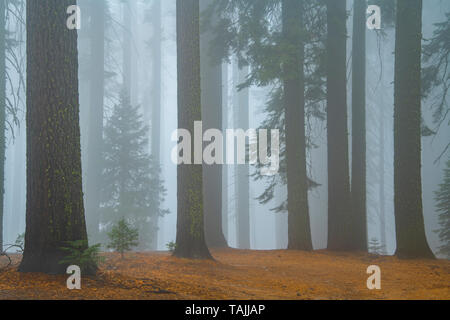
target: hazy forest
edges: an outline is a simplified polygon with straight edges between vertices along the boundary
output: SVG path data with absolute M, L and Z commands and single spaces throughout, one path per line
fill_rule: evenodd
M 450 65 L 450 0 L 0 0 L 0 143 L 0 299 L 450 299 Z M 370 265 L 381 269 L 381 288 L 369 288 Z M 81 274 L 82 290 L 70 290 L 67 280 L 72 272 Z

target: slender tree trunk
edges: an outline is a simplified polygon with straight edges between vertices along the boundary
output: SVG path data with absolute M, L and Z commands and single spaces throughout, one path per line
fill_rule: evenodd
M 383 108 L 385 104 L 382 104 L 379 114 L 379 149 L 379 189 L 380 225 L 380 235 L 381 239 L 380 243 L 384 248 L 385 252 L 387 250 L 386 231 L 386 221 L 385 198 L 385 158 L 385 145 L 384 138 L 385 140 L 384 112 Z
M 290 60 L 285 63 L 283 83 L 284 87 L 285 126 L 286 134 L 286 149 L 288 204 L 288 248 L 298 250 L 312 250 L 312 246 L 308 202 L 308 192 L 306 166 L 305 110 L 305 99 L 304 92 L 305 88 L 304 73 L 304 42 L 302 33 L 304 29 L 303 21 L 304 5 L 303 0 L 282 0 L 282 6 L 283 34 L 291 56 Z
M 202 115 L 203 125 L 203 130 L 214 129 L 220 129 L 222 125 L 222 66 L 220 62 L 214 63 L 211 54 L 211 49 L 210 44 L 214 34 L 205 29 L 200 38 L 201 56 Z M 205 232 L 206 240 L 208 247 L 228 247 L 223 233 L 222 226 L 222 165 L 218 164 L 208 165 L 203 163 L 203 190 L 204 200 Z M 200 0 L 200 10 L 202 12 L 208 8 L 213 0 Z M 215 23 L 214 16 L 212 22 Z
M 395 89 L 394 106 L 394 199 L 397 245 L 396 255 L 401 258 L 433 258 L 434 256 L 428 245 L 425 233 L 422 202 L 421 161 L 421 51 L 422 29 L 422 0 L 397 0 L 397 15 L 395 61 L 395 72 L 394 83 Z
M 236 165 L 236 193 L 237 209 L 236 213 L 237 215 L 236 219 L 237 223 L 237 247 L 241 249 L 250 249 L 250 205 L 249 200 L 250 196 L 249 175 L 250 173 L 248 164 Z M 236 110 L 236 124 L 238 129 L 248 130 L 249 126 L 249 89 L 245 88 L 237 93 L 238 105 L 238 109 Z M 238 80 L 239 84 L 244 83 L 249 72 L 249 67 L 245 67 L 238 70 Z
M 102 165 L 102 153 L 101 155 L 103 136 L 104 94 L 105 72 L 105 45 L 105 4 L 104 0 L 92 1 L 91 8 L 92 21 L 91 30 L 91 61 L 90 69 L 92 73 L 90 80 L 90 87 L 89 130 L 89 135 L 87 145 L 87 159 L 86 176 L 87 180 L 86 185 L 86 213 L 88 234 L 91 241 L 95 242 L 99 241 L 99 223 L 100 219 L 99 214 L 100 185 Z
M 349 236 L 352 231 L 349 172 L 348 138 L 347 115 L 346 70 L 346 41 L 347 37 L 346 26 L 346 0 L 327 0 L 327 27 L 328 31 L 327 42 L 327 112 L 328 180 L 328 250 L 347 250 L 351 247 Z
M 77 31 L 66 28 L 67 8 L 74 4 L 74 0 L 27 0 L 27 109 L 26 113 L 27 135 L 27 200 L 25 250 L 19 270 L 23 272 L 66 273 L 65 266 L 58 263 L 65 254 L 59 249 L 66 241 L 87 240 L 87 236 L 84 212 L 82 187 L 79 115 Z
M 194 132 L 194 121 L 202 121 L 200 67 L 199 5 L 199 0 L 177 0 L 176 7 L 177 34 L 178 112 L 178 127 Z M 180 164 L 178 168 L 177 187 L 178 191 L 177 196 L 178 209 L 177 216 L 177 234 L 175 256 L 187 258 L 211 258 L 205 239 L 203 205 L 203 187 L 202 164 Z M 190 158 L 194 159 L 194 147 Z
M 367 230 L 366 207 L 366 89 L 366 21 L 366 11 L 367 5 L 366 0 L 354 0 L 353 29 L 352 54 L 352 157 L 352 178 L 351 187 L 353 223 L 351 238 L 351 243 L 354 250 L 367 251 Z
M 151 126 L 152 130 L 151 135 L 151 153 L 153 160 L 158 167 L 160 167 L 161 155 L 161 97 L 162 87 L 161 66 L 162 62 L 161 53 L 162 34 L 161 15 L 161 0 L 155 0 L 154 3 L 152 19 L 153 28 L 152 49 L 152 118 Z M 155 251 L 158 247 L 158 231 L 152 234 L 152 247 Z M 159 217 L 156 217 L 155 222 L 156 229 L 157 231 Z M 155 179 L 159 180 L 159 172 Z
M 129 97 L 131 102 L 131 81 L 132 71 L 131 62 L 132 39 L 132 30 L 131 9 L 130 0 L 124 0 L 122 5 L 123 9 L 123 60 L 122 73 L 123 89 L 125 90 L 125 94 Z
M 222 228 L 225 239 L 226 242 L 229 236 L 228 231 L 228 216 L 229 212 L 228 199 L 228 190 L 229 186 L 228 179 L 228 166 L 225 161 L 225 164 L 223 165 L 222 178 Z M 222 105 L 222 117 L 223 115 L 222 124 L 222 132 L 226 132 L 226 129 L 228 129 L 228 79 L 228 64 L 224 63 L 222 67 L 222 96 L 223 100 Z M 224 148 L 223 158 L 226 159 L 226 148 Z M 226 142 L 224 137 L 223 146 Z
M 5 155 L 6 147 L 5 142 L 6 100 L 6 26 L 6 5 L 5 0 L 0 0 L 0 74 L 2 75 L 0 78 L 0 253 L 3 249 L 3 232 L 4 210 L 4 185 L 5 175 L 4 171 L 5 163 Z

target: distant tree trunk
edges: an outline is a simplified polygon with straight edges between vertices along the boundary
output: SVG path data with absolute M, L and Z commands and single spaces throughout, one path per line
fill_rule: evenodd
M 421 165 L 421 51 L 422 29 L 422 0 L 397 0 L 396 44 L 395 55 L 395 71 L 394 84 L 395 88 L 394 127 L 394 199 L 397 247 L 396 255 L 401 258 L 433 258 L 434 256 L 428 245 L 425 233 L 422 202 Z
M 155 0 L 154 3 L 152 19 L 153 28 L 152 47 L 152 117 L 151 130 L 152 128 L 151 137 L 151 154 L 156 166 L 160 167 L 161 149 L 161 97 L 162 87 L 161 66 L 162 62 L 161 55 L 162 32 L 161 17 L 161 0 Z M 152 234 L 152 247 L 155 251 L 158 247 L 158 231 Z M 156 217 L 155 226 L 157 231 L 159 218 Z M 158 172 L 156 179 L 160 178 Z
M 229 186 L 228 179 L 228 166 L 225 161 L 223 166 L 222 177 L 222 228 L 225 239 L 225 241 L 228 241 L 228 216 L 229 212 L 228 199 L 228 190 Z M 228 129 L 228 79 L 228 64 L 224 63 L 222 67 L 222 96 L 223 100 L 222 105 L 222 132 L 226 132 L 226 129 Z M 224 152 L 223 154 L 225 160 L 226 158 L 226 148 L 224 148 Z M 226 143 L 224 137 L 224 145 Z
M 367 230 L 366 207 L 366 92 L 365 88 L 366 82 L 366 14 L 367 3 L 366 0 L 354 0 L 353 27 L 352 54 L 352 157 L 352 174 L 351 191 L 353 222 L 351 234 L 351 242 L 353 249 L 361 251 L 367 251 Z
M 2 75 L 0 78 L 0 253 L 3 249 L 3 235 L 4 205 L 4 184 L 5 176 L 4 172 L 5 164 L 5 152 L 6 147 L 5 143 L 6 115 L 6 44 L 6 5 L 5 0 L 0 0 L 0 74 Z
M 123 0 L 122 9 L 123 7 L 123 58 L 122 75 L 123 87 L 127 96 L 131 99 L 131 83 L 132 69 L 131 64 L 132 36 L 132 26 L 131 13 L 130 0 Z
M 177 0 L 176 5 L 177 35 L 178 111 L 178 127 L 189 130 L 189 132 L 194 133 L 194 121 L 202 121 L 201 96 L 200 65 L 199 7 L 199 0 Z M 175 256 L 187 258 L 211 258 L 205 239 L 203 205 L 203 187 L 202 164 L 182 164 L 178 166 L 177 189 L 177 201 L 178 205 L 177 220 L 177 234 Z M 194 148 L 192 148 L 191 158 L 194 159 Z
M 91 74 L 90 81 L 90 91 L 89 126 L 88 130 L 89 134 L 87 145 L 86 188 L 86 213 L 88 234 L 91 241 L 95 242 L 99 241 L 99 223 L 100 219 L 99 214 L 100 185 L 102 165 L 102 156 L 101 152 L 102 148 L 103 132 L 105 65 L 105 4 L 104 0 L 91 2 L 91 55 L 90 68 Z
M 380 232 L 380 236 L 381 240 L 380 242 L 381 246 L 383 246 L 385 251 L 387 250 L 386 229 L 386 221 L 385 198 L 385 158 L 385 143 L 384 141 L 385 137 L 384 114 L 384 104 L 380 106 L 379 117 L 379 164 L 379 194 Z
M 27 107 L 26 115 L 27 133 L 27 200 L 25 250 L 19 270 L 23 272 L 66 273 L 65 266 L 58 263 L 65 254 L 59 249 L 66 241 L 87 240 L 82 191 L 78 88 L 78 70 L 77 31 L 66 28 L 67 8 L 75 3 L 73 0 L 43 0 L 37 1 L 29 0 L 27 4 Z
M 305 88 L 304 71 L 304 42 L 302 33 L 304 29 L 303 15 L 304 9 L 304 0 L 282 0 L 282 15 L 283 33 L 291 58 L 285 63 L 283 80 L 286 140 L 287 191 L 288 223 L 288 248 L 298 250 L 312 250 L 312 246 L 308 202 L 308 192 L 306 166 L 305 110 L 305 97 L 304 92 Z
M 249 200 L 250 196 L 249 175 L 250 173 L 248 164 L 244 164 L 236 166 L 236 173 L 237 183 L 236 187 L 237 215 L 237 247 L 241 249 L 250 249 L 250 204 Z M 246 88 L 238 92 L 238 108 L 236 116 L 237 123 L 237 128 L 247 131 L 249 127 L 249 89 Z M 238 70 L 238 77 L 239 83 L 244 83 L 249 72 L 249 67 L 245 67 Z
M 327 27 L 328 31 L 327 42 L 327 113 L 328 165 L 328 250 L 349 250 L 350 246 L 349 235 L 352 231 L 349 173 L 347 112 L 346 77 L 346 41 L 347 37 L 346 26 L 346 0 L 327 0 Z
M 214 34 L 205 29 L 200 39 L 201 55 L 201 82 L 203 130 L 214 129 L 220 129 L 222 124 L 222 67 L 221 63 L 213 63 L 212 61 L 210 44 Z M 203 164 L 203 188 L 204 204 L 205 226 L 205 234 L 208 247 L 228 247 L 223 233 L 222 226 L 222 165 L 218 164 L 211 165 Z M 200 0 L 200 10 L 202 12 L 208 8 L 212 2 L 211 0 Z

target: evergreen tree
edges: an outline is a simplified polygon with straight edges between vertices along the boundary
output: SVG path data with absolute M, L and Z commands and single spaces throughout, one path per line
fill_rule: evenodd
M 327 84 L 327 139 L 328 161 L 328 250 L 349 250 L 352 246 L 351 240 L 352 224 L 349 172 L 348 135 L 347 119 L 346 56 L 346 45 L 347 37 L 346 24 L 347 16 L 345 0 L 327 0 Z
M 366 0 L 354 0 L 353 19 L 352 60 L 352 162 L 351 188 L 352 210 L 352 220 L 353 224 L 351 236 L 352 238 L 353 249 L 367 251 L 366 183 L 366 77 L 366 12 L 367 4 Z
M 290 210 L 290 248 L 311 249 L 311 245 L 307 193 L 308 189 L 319 185 L 307 177 L 306 148 L 314 147 L 311 137 L 306 135 L 306 128 L 313 117 L 324 121 L 324 114 L 321 109 L 324 99 L 324 75 L 323 60 L 325 16 L 323 4 L 312 1 L 240 1 L 220 0 L 210 9 L 220 15 L 219 23 L 214 27 L 216 35 L 214 40 L 215 56 L 227 61 L 233 52 L 237 55 L 240 67 L 250 65 L 250 74 L 239 86 L 239 90 L 253 85 L 271 88 L 271 94 L 264 111 L 268 114 L 266 120 L 261 124 L 261 128 L 276 128 L 280 130 L 280 163 L 279 174 L 269 177 L 261 175 L 261 166 L 257 165 L 253 179 L 267 181 L 266 190 L 257 198 L 263 205 L 274 199 L 275 186 L 280 183 L 288 185 L 288 197 L 271 210 L 278 212 Z
M 221 128 L 222 124 L 222 66 L 220 62 L 214 61 L 210 55 L 210 46 L 213 35 L 210 29 L 206 29 L 201 32 L 200 44 L 201 50 L 201 89 L 203 130 Z M 223 233 L 222 226 L 222 165 L 216 164 L 203 164 L 203 188 L 204 200 L 205 232 L 206 242 L 209 247 L 228 247 Z M 210 6 L 213 0 L 200 0 L 200 10 L 202 12 Z M 215 23 L 216 17 L 206 17 Z
M 201 92 L 200 67 L 200 13 L 199 0 L 177 0 L 176 5 L 177 35 L 178 109 L 178 127 L 185 129 L 192 133 L 194 132 L 194 121 L 202 121 Z M 205 239 L 204 222 L 203 177 L 202 164 L 180 164 L 177 168 L 177 230 L 175 256 L 187 258 L 211 258 Z M 194 159 L 193 150 L 190 158 Z
M 121 218 L 112 228 L 112 229 L 108 234 L 110 241 L 107 248 L 113 249 L 121 254 L 121 258 L 124 259 L 124 253 L 131 250 L 134 247 L 138 245 L 139 233 L 137 228 L 133 228 L 130 223 L 125 220 L 125 218 Z
M 120 97 L 120 102 L 115 105 L 111 116 L 106 123 L 104 131 L 103 154 L 103 165 L 100 210 L 103 224 L 107 225 L 118 221 L 120 217 L 126 216 L 132 226 L 138 228 L 140 236 L 139 243 L 139 249 L 153 249 L 152 243 L 153 235 L 157 230 L 157 218 L 168 212 L 160 208 L 166 191 L 159 177 L 160 168 L 146 152 L 148 144 L 148 127 L 143 124 L 142 117 L 139 111 L 139 106 L 132 106 L 124 90 Z
M 71 0 L 42 0 L 40 1 L 27 1 L 27 106 L 26 113 L 27 135 L 27 190 L 25 246 L 23 259 L 18 270 L 25 272 L 66 273 L 65 267 L 58 262 L 66 255 L 60 248 L 66 241 L 87 240 L 82 188 L 79 112 L 77 31 L 66 28 L 67 8 L 75 2 Z
M 422 0 L 397 0 L 396 41 L 395 55 L 394 98 L 394 197 L 397 249 L 395 254 L 401 258 L 434 258 L 427 242 L 424 224 L 422 200 L 421 159 L 421 58 L 422 12 Z
M 444 176 L 443 183 L 439 185 L 439 190 L 435 192 L 436 207 L 439 214 L 439 221 L 440 229 L 436 231 L 442 244 L 439 248 L 439 253 L 446 257 L 448 260 L 450 257 L 450 160 L 446 162 L 446 167 L 444 170 Z

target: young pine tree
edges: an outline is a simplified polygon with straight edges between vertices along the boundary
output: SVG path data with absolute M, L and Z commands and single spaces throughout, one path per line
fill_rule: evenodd
M 138 246 L 139 233 L 137 228 L 133 228 L 125 219 L 126 218 L 121 218 L 113 227 L 111 231 L 108 235 L 110 242 L 107 247 L 113 249 L 121 254 L 121 258 L 124 259 L 124 252 L 131 251 L 132 247 Z
M 132 106 L 127 95 L 122 92 L 119 103 L 114 108 L 112 114 L 105 127 L 104 132 L 103 164 L 101 198 L 101 218 L 104 225 L 117 222 L 120 218 L 125 216 L 133 227 L 137 228 L 140 234 L 139 243 L 139 249 L 144 250 L 152 248 L 152 234 L 157 232 L 157 218 L 166 214 L 167 210 L 160 209 L 166 192 L 159 174 L 160 168 L 146 151 L 148 144 L 148 127 L 143 125 L 142 118 L 137 106 Z
M 443 183 L 439 185 L 439 190 L 435 192 L 436 207 L 439 214 L 439 221 L 440 229 L 436 230 L 439 236 L 439 238 L 442 244 L 439 248 L 439 253 L 444 256 L 448 259 L 450 258 L 450 160 L 448 160 L 444 172 L 444 178 Z

